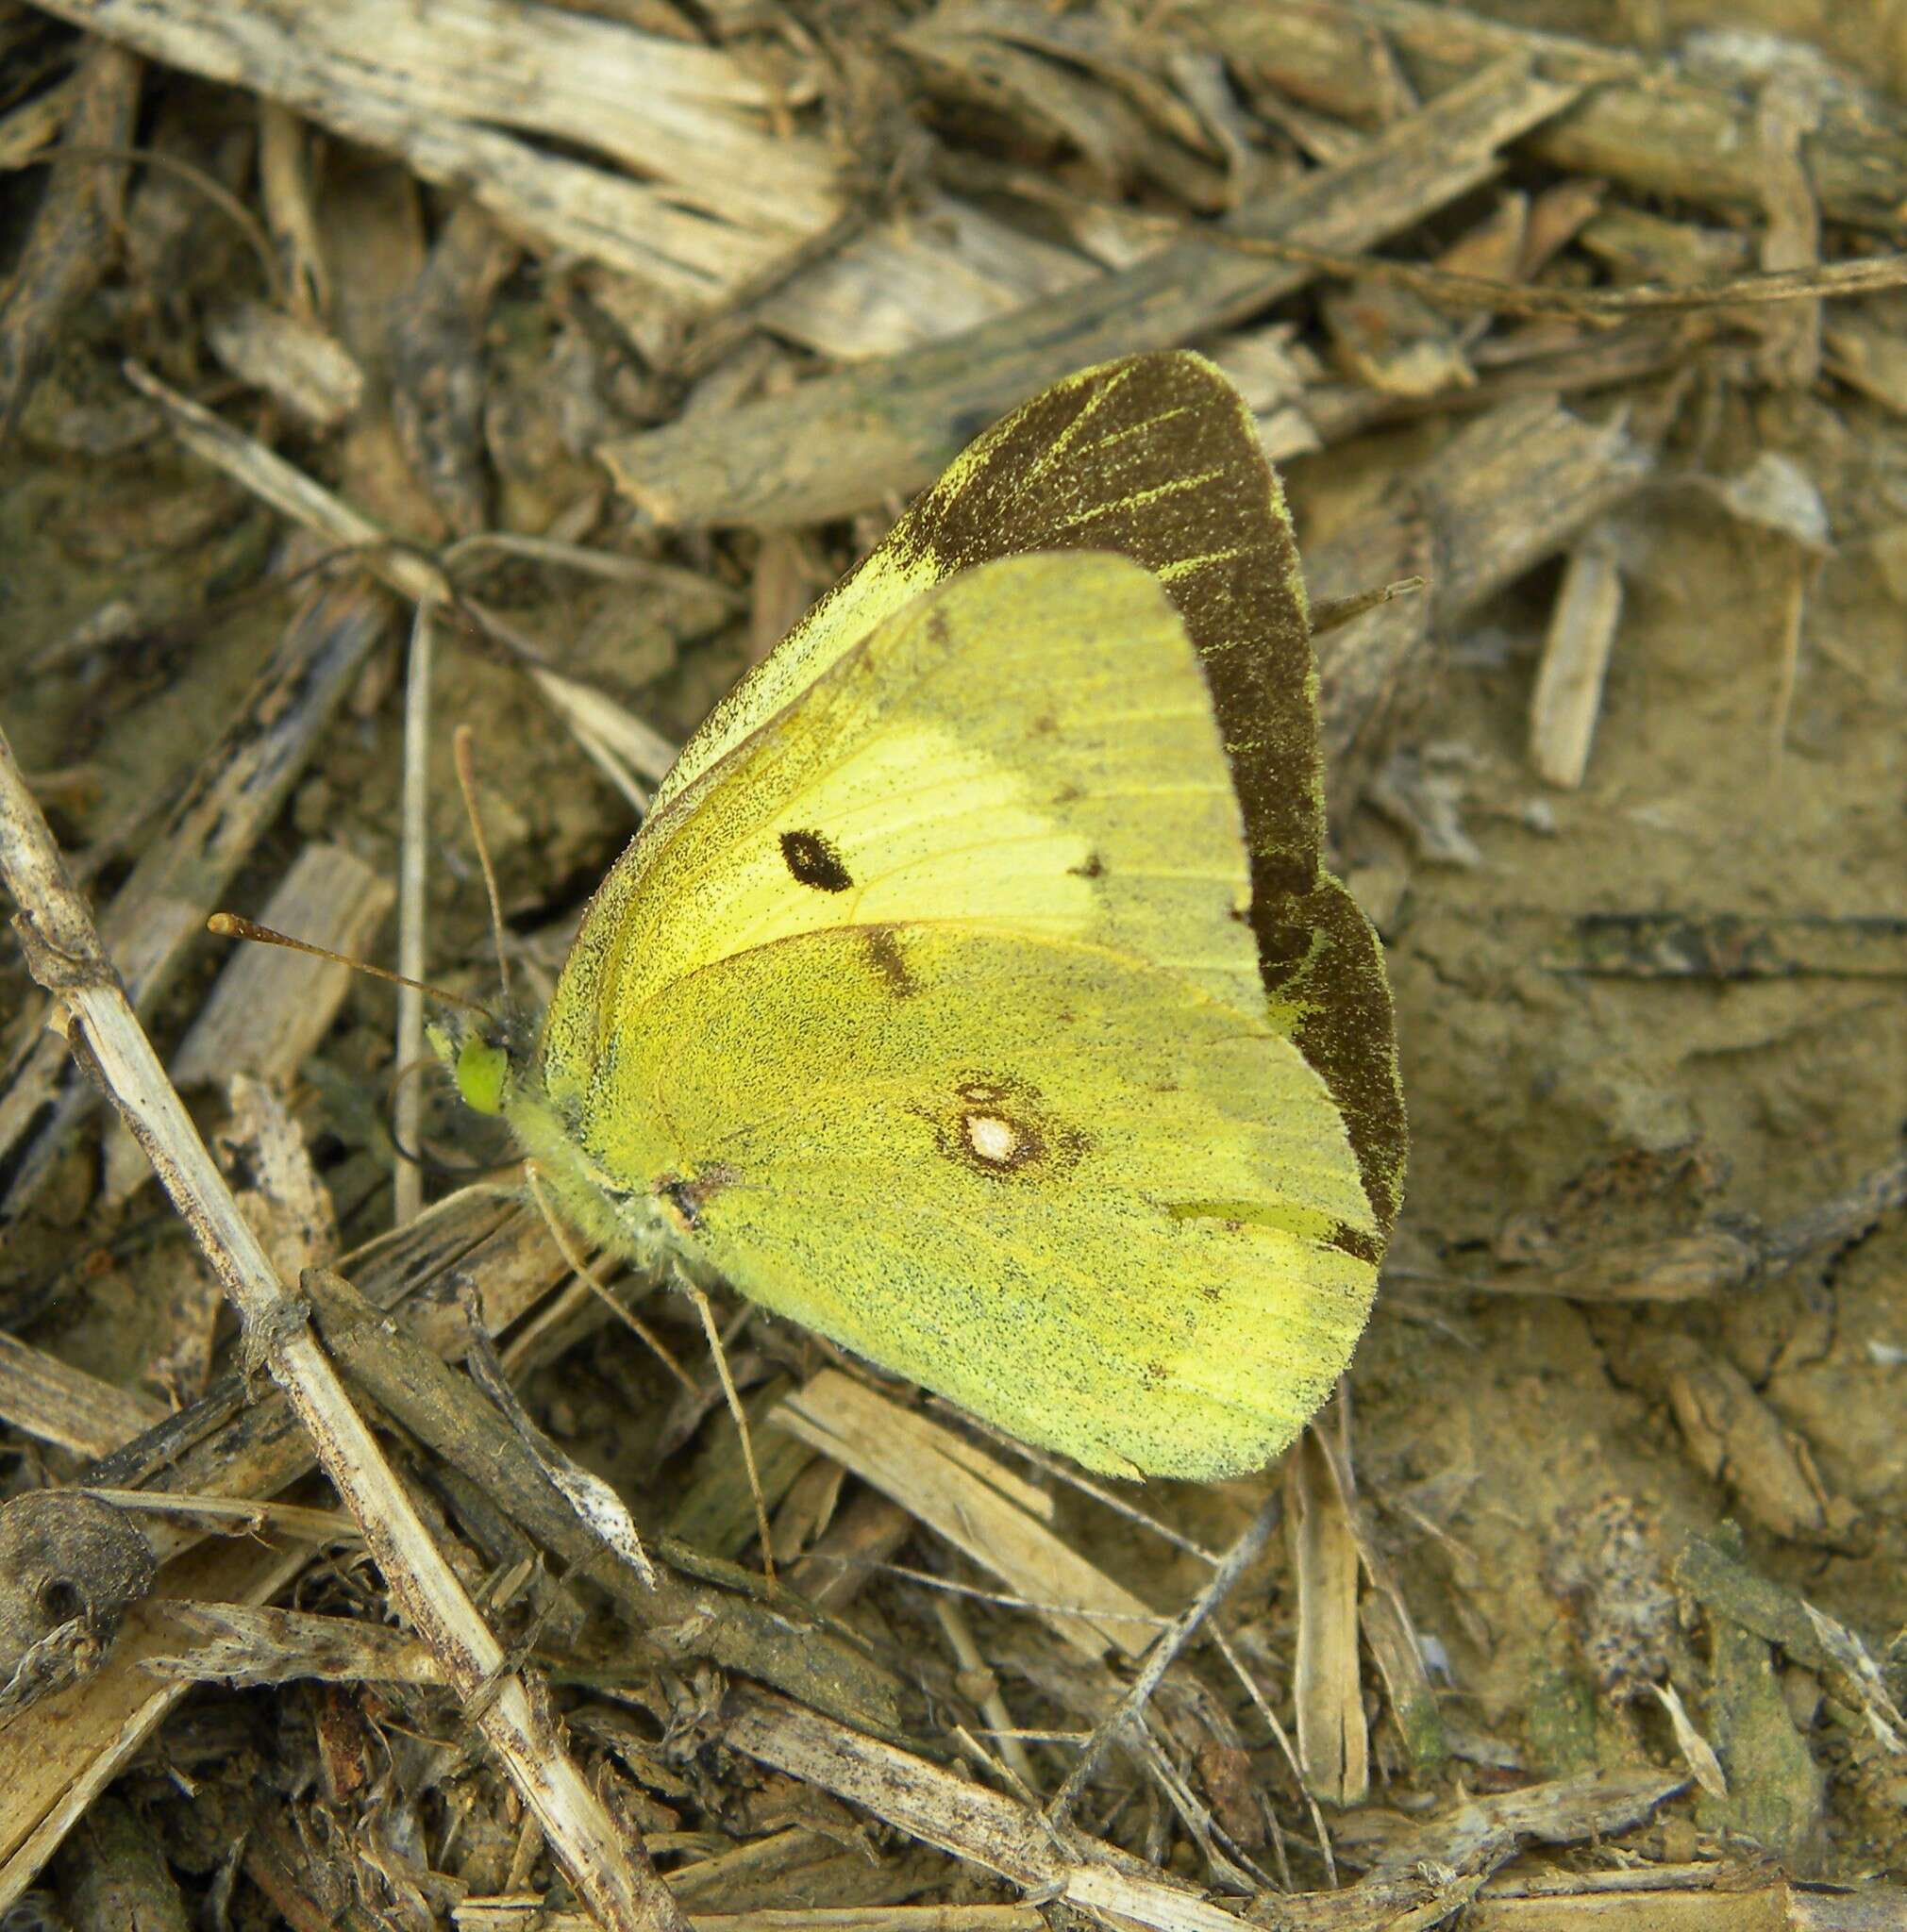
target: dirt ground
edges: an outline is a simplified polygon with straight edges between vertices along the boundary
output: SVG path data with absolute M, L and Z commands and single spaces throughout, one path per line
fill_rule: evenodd
M 1330 1817 L 1345 1879 L 1387 1869 L 1362 1851 L 1482 1798 L 1593 1773 L 1720 1766 L 1604 1859 L 1575 1836 L 1568 1869 L 1724 1866 L 1856 1888 L 1907 1881 L 1907 1760 L 1875 1714 L 1907 1689 L 1907 1232 L 1896 1193 L 1815 1241 L 1771 1240 L 1901 1159 L 1907 1073 L 1907 410 L 1831 354 L 1804 382 L 1768 380 L 1768 339 L 1735 308 L 1733 348 L 1564 398 L 1585 420 L 1647 422 L 1649 474 L 1592 521 L 1622 601 L 1583 784 L 1548 786 L 1531 769 L 1531 694 L 1579 529 L 1430 637 L 1400 677 L 1358 807 L 1331 826 L 1336 858 L 1386 941 L 1412 1132 L 1407 1201 L 1341 1419 L 1364 1540 L 1414 1621 L 1446 1748 L 1413 1758 L 1389 1678 L 1364 1651 L 1374 1770 L 1369 1797 Z M 430 554 L 463 527 L 419 490 L 384 405 L 321 433 L 298 425 L 191 345 L 229 285 L 258 292 L 244 244 L 192 204 L 72 306 L 0 451 L 0 722 L 89 894 L 110 900 L 279 641 L 293 600 L 269 585 L 316 557 L 245 489 L 174 441 L 125 386 L 122 358 L 143 359 Z M 491 528 L 564 532 L 668 568 L 631 590 L 519 556 L 485 565 L 479 596 L 672 742 L 890 521 L 892 490 L 848 519 L 658 530 L 607 486 L 590 438 L 670 423 L 694 383 L 619 349 L 601 299 L 558 251 L 528 249 L 486 291 L 478 334 Z M 158 1835 L 182 1895 L 209 1894 L 245 1830 L 302 1840 L 310 1870 L 356 1871 L 354 1906 L 420 1924 L 450 1904 L 414 1874 L 454 1871 L 466 1893 L 541 1889 L 553 1867 L 510 1857 L 521 1817 L 495 1770 L 425 1771 L 418 1738 L 468 1738 L 434 1691 L 308 1684 L 194 1691 L 111 1788 Z M 487 986 L 488 922 L 450 759 L 449 726 L 472 724 L 512 958 L 546 992 L 583 902 L 635 825 L 635 813 L 503 651 L 452 624 L 440 636 L 429 779 L 429 972 L 453 988 Z M 199 1397 L 230 1334 L 182 1227 L 94 1117 L 75 1128 L 5 1241 L 0 1322 L 30 1348 L 163 1409 Z M 616 1692 L 647 1728 L 614 1759 L 630 1814 L 671 1870 L 790 1831 L 886 1872 L 885 1890 L 836 1868 L 711 1894 L 711 1909 L 1023 1898 L 797 1776 L 715 1753 L 725 1675 L 701 1664 Z M 728 1428 L 711 1399 L 691 1410 L 640 1343 L 613 1329 L 531 1374 L 526 1399 L 563 1449 L 622 1488 L 645 1529 L 683 1528 L 683 1496 L 726 1498 L 711 1557 L 755 1563 Z M 211 900 L 255 912 L 310 841 L 345 847 L 385 881 L 399 874 L 406 624 L 391 621 Z M 393 996 L 360 979 L 287 1091 L 348 1254 L 391 1224 Z M 366 340 L 349 308 L 393 302 L 446 225 L 453 197 L 382 155 L 340 144 L 321 210 L 341 339 Z M 1665 60 L 1694 27 L 1787 32 L 1882 85 L 1873 44 L 1907 70 L 1901 9 L 1636 6 L 1497 7 L 1496 18 Z M 1447 395 L 1280 463 L 1306 548 L 1352 531 L 1465 425 L 1472 404 Z M 1195 1652 L 1199 1694 L 1216 1703 L 1198 1788 L 1241 1843 L 1218 1768 L 1228 1748 L 1291 1838 L 1291 1885 L 1326 1888 L 1298 1785 L 1233 1678 Z M 976 1598 L 972 1630 L 1019 1726 L 1071 1735 L 1100 1714 L 1028 1613 Z M 1203 1564 L 1062 1487 L 1057 1525 L 1098 1569 L 1171 1615 L 1210 1574 Z M 1223 1612 L 1289 1725 L 1300 1620 L 1296 1545 L 1276 1535 Z M 255 193 L 228 148 L 245 96 L 153 66 L 140 129 Z M 1772 1639 L 1695 1576 L 1692 1548 L 1815 1607 L 1864 1643 L 1876 1674 Z M 1196 1885 L 1215 1867 L 1131 1766 L 1102 1780 L 1081 1824 Z M 1222 1550 L 1280 1487 L 1278 1473 L 1208 1489 L 1152 1484 L 1136 1500 L 1183 1535 Z M 928 1591 L 882 1574 L 841 1614 L 883 1656 L 946 1656 Z M 1428 261 L 1512 192 L 1540 196 L 1570 171 L 1518 150 L 1506 172 L 1388 248 Z M 758 1321 L 735 1347 L 758 1415 L 827 1359 L 797 1331 Z M 774 398 L 829 359 L 744 324 L 716 371 L 760 357 L 722 403 Z M 75 1481 L 95 1455 L 9 1416 L 0 1470 L 8 1495 Z M 207 939 L 184 948 L 148 1018 L 163 1054 L 177 1046 L 228 958 Z M 955 120 L 921 111 L 911 79 L 900 101 L 950 154 L 1041 158 L 1011 107 Z M 300 1607 L 376 1617 L 389 1609 L 359 1559 L 307 1572 Z M 1761 222 L 1616 182 L 1606 194 L 1666 221 L 1759 239 Z M 331 1723 L 383 1741 L 376 1801 L 329 1785 Z M 988 1573 L 920 1525 L 882 1557 L 984 1591 Z M 432 1090 L 427 1136 L 439 1154 L 497 1160 L 503 1149 Z M 7 177 L 0 264 L 17 270 L 39 209 L 42 170 Z M 394 1832 L 382 1897 L 340 1844 L 358 1815 Z M 42 1012 L 17 956 L 0 966 L 16 1070 Z M 299 1919 L 252 1864 L 226 1903 L 238 1924 Z M 1330 359 L 1314 285 L 1261 315 Z M 644 1311 L 682 1359 L 703 1362 L 694 1313 L 660 1297 Z M 1790 489 L 1779 514 L 1727 488 L 1773 456 Z M 602 1682 L 568 1655 L 546 1665 L 572 1701 Z M 1880 294 L 1862 311 L 1904 341 L 1907 295 Z M 859 1493 L 851 1476 L 811 1509 L 817 1536 Z M 73 1845 L 47 1883 L 81 1919 Z M 1845 253 L 1901 241 L 1827 219 Z M 440 1808 L 453 1790 L 471 1836 L 449 1855 Z M 1687 1291 L 1629 1289 L 1673 1255 Z M 225 141 L 180 129 L 215 98 Z M 1557 282 L 1589 287 L 1598 275 L 1580 249 Z M 206 1088 L 190 1097 L 209 1129 L 226 1107 Z M 1753 1262 L 1693 1268 L 1690 1243 Z M 1050 1789 L 1069 1759 L 1031 1747 Z
M 1557 970 L 1584 914 L 1643 912 L 1760 921 L 1898 919 L 1903 865 L 1902 619 L 1884 575 L 1853 543 L 1818 570 L 1729 521 L 1685 477 L 1650 491 L 1622 532 L 1630 589 L 1586 787 L 1561 799 L 1532 782 L 1521 752 L 1542 589 L 1507 597 L 1450 649 L 1454 662 L 1416 729 L 1452 774 L 1479 855 L 1474 867 L 1415 865 L 1368 813 L 1347 835 L 1353 862 L 1405 881 L 1387 932 L 1414 1133 L 1410 1200 L 1388 1294 L 1356 1364 L 1360 1465 L 1380 1503 L 1425 1622 L 1449 1647 L 1470 1719 L 1493 1729 L 1514 1711 L 1528 1724 L 1531 1761 L 1558 1768 L 1614 1741 L 1541 1724 L 1581 1670 L 1577 1612 L 1545 1579 L 1604 1499 L 1626 1498 L 1662 1548 L 1735 1522 L 1754 1564 L 1882 1641 L 1899 1628 L 1903 1456 L 1899 1217 L 1764 1284 L 1711 1302 L 1599 1307 L 1516 1292 L 1518 1233 L 1540 1259 L 1738 1214 L 1774 1224 L 1834 1194 L 1898 1150 L 1907 1013 L 1887 978 L 1805 974 L 1772 979 L 1595 977 Z M 1735 1368 L 1811 1456 L 1832 1517 L 1800 1539 L 1773 1534 L 1731 1485 L 1695 1467 L 1667 1394 L 1676 1364 L 1717 1357 Z M 1757 449 L 1782 449 L 1825 483 L 1836 530 L 1858 527 L 1899 446 L 1898 425 L 1814 403 L 1779 414 L 1733 410 L 1701 461 L 1726 471 Z M 1829 1859 L 1899 1860 L 1899 1777 L 1856 1737 L 1825 1749 Z M 1798 663 L 1785 614 L 1799 574 L 1809 580 Z M 1343 483 L 1299 473 L 1296 489 L 1327 496 Z

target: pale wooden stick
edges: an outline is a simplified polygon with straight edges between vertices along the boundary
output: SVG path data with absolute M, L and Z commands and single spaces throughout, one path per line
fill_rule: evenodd
M 136 363 L 127 363 L 124 372 L 131 385 L 159 406 L 180 442 L 282 514 L 312 533 L 361 553 L 358 560 L 374 575 L 411 602 L 454 606 L 517 657 L 545 700 L 563 718 L 615 787 L 628 794 L 632 782 L 625 764 L 651 784 L 660 780 L 674 762 L 675 747 L 601 692 L 551 670 L 532 639 L 473 598 L 460 598 L 437 562 L 408 546 L 264 445 L 176 391 Z M 446 564 L 490 539 L 470 539 L 445 552 Z
M 1294 1680 L 1299 1758 L 1306 1787 L 1329 1804 L 1361 1804 L 1369 1789 L 1369 1746 L 1361 1693 L 1357 1590 L 1359 1573 L 1358 1553 L 1350 1521 L 1350 1502 L 1339 1480 L 1342 1471 L 1330 1452 L 1325 1425 L 1313 1421 L 1295 1444 L 1286 1462 L 1285 1480 L 1297 1604 L 1298 1631 Z
M 429 728 L 436 603 L 427 599 L 419 602 L 414 612 L 406 676 L 399 881 L 399 973 L 411 980 L 422 980 L 425 972 L 426 945 Z M 400 1073 L 424 1058 L 425 995 L 410 987 L 399 987 L 395 1027 L 394 1066 Z M 393 1137 L 399 1146 L 414 1150 L 419 1144 L 424 1095 L 417 1081 L 402 1080 L 393 1099 Z M 398 1159 L 393 1174 L 393 1221 L 401 1226 L 416 1217 L 424 1206 L 422 1168 L 413 1159 Z
M 1579 790 L 1584 781 L 1601 705 L 1604 679 L 1622 615 L 1623 587 L 1614 541 L 1593 533 L 1573 549 L 1552 615 L 1530 704 L 1529 754 L 1531 762 L 1544 782 L 1563 790 Z
M 1013 1731 L 1013 1721 L 995 1678 L 975 1639 L 963 1606 L 954 1597 L 943 1594 L 934 1599 L 931 1607 L 962 1672 L 980 1675 L 991 1681 L 976 1701 L 982 1714 L 994 1727 L 999 1756 L 1019 1787 L 1023 1801 L 1038 1803 L 1039 1777 L 1025 1745 Z
M 0 736 L 0 870 L 23 911 L 15 923 L 33 975 L 60 1002 L 64 1032 L 81 1064 L 98 1076 L 147 1153 L 243 1323 L 245 1347 L 283 1388 L 337 1491 L 357 1521 L 392 1594 L 465 1701 L 490 1687 L 476 1718 L 582 1894 L 607 1929 L 680 1932 L 685 1924 L 638 1841 L 620 1830 L 565 1751 L 545 1694 L 531 1694 L 432 1540 L 309 1325 L 303 1305 L 284 1288 L 218 1172 L 136 1019 L 4 736 Z
M 309 125 L 291 108 L 266 99 L 259 106 L 259 186 L 268 229 L 274 244 L 269 253 L 276 265 L 283 265 L 286 301 L 292 313 L 308 320 L 325 316 L 331 308 L 332 278 L 317 220 L 314 156 L 316 138 Z

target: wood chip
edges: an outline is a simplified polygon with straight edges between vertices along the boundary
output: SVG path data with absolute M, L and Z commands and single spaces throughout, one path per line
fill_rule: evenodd
M 1727 1779 L 1713 1746 L 1699 1733 L 1673 1684 L 1662 1683 L 1650 1687 L 1669 1718 L 1679 1749 L 1702 1790 L 1714 1797 L 1725 1799 L 1729 1794 Z
M 934 192 L 902 220 L 880 224 L 798 276 L 757 307 L 760 321 L 779 335 L 839 360 L 899 354 L 1019 311 L 1029 302 L 1059 293 L 1096 277 L 1094 263 L 1012 226 L 971 203 Z
M 1824 554 L 1832 545 L 1832 536 L 1825 502 L 1818 485 L 1796 460 L 1775 450 L 1764 450 L 1743 470 L 1715 486 L 1715 497 L 1740 521 L 1782 534 L 1805 550 Z
M 1751 240 L 1734 229 L 1704 226 L 1691 222 L 1676 221 L 1646 209 L 1619 204 L 1605 208 L 1587 223 L 1581 234 L 1581 246 L 1610 266 L 1620 280 L 1691 285 L 1715 280 L 1743 272 L 1752 258 Z
M 353 1619 L 262 1607 L 179 1602 L 169 1611 L 175 1641 L 183 1637 L 193 1640 L 190 1648 L 154 1654 L 144 1658 L 144 1669 L 162 1680 L 193 1683 L 222 1680 L 235 1687 L 254 1687 L 303 1681 L 443 1685 L 445 1675 L 427 1646 L 409 1634 Z
M 229 302 L 206 319 L 206 340 L 223 365 L 243 382 L 264 391 L 300 420 L 321 428 L 337 427 L 359 408 L 366 388 L 363 371 L 336 339 L 316 325 L 255 301 L 242 299 Z
M 1823 322 L 1824 363 L 1832 375 L 1897 415 L 1907 415 L 1907 304 L 1897 298 L 1878 297 L 1865 304 L 1837 305 Z
M 1788 1431 L 1738 1369 L 1722 1357 L 1709 1356 L 1689 1361 L 1670 1377 L 1670 1403 L 1693 1458 L 1709 1475 L 1730 1482 L 1748 1512 L 1774 1534 L 1791 1540 L 1832 1546 L 1847 1541 L 1853 1515 L 1847 1503 L 1829 1497 L 1801 1439 Z
M 1591 536 L 1572 550 L 1552 615 L 1531 700 L 1528 751 L 1532 767 L 1546 783 L 1563 790 L 1579 790 L 1584 779 L 1600 710 L 1603 683 L 1622 613 L 1622 581 L 1613 542 Z
M 286 1084 L 297 1074 L 332 1024 L 352 983 L 348 967 L 281 947 L 254 944 L 236 947 L 173 1059 L 172 1076 L 182 1089 L 244 1073 L 262 1080 Z M 305 846 L 259 915 L 261 924 L 354 958 L 366 958 L 395 897 L 392 884 L 346 848 L 326 842 Z
M 124 1390 L 72 1366 L 9 1334 L 0 1333 L 0 1419 L 26 1434 L 92 1457 L 103 1456 L 163 1420 L 166 1406 L 136 1391 Z
M 1804 154 L 1804 143 L 1818 134 L 1825 104 L 1819 79 L 1798 67 L 1780 71 L 1763 87 L 1757 103 L 1756 132 L 1762 165 L 1762 199 L 1765 221 L 1760 248 L 1761 266 L 1768 271 L 1817 267 L 1820 261 L 1820 219 Z M 1808 301 L 1787 306 L 1759 319 L 1764 337 L 1760 364 L 1764 379 L 1778 385 L 1805 390 L 1818 378 L 1821 355 L 1821 304 Z
M 1331 338 L 1335 358 L 1345 373 L 1368 388 L 1387 396 L 1419 400 L 1475 386 L 1477 379 L 1459 344 L 1455 331 L 1447 318 L 1408 289 L 1375 282 L 1329 291 L 1320 300 L 1321 316 Z

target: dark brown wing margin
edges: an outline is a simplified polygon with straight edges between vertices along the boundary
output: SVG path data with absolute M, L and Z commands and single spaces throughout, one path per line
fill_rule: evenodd
M 1161 352 L 1104 364 L 1053 386 L 983 435 L 905 515 L 883 548 L 929 563 L 942 578 L 1000 556 L 1075 548 L 1124 553 L 1158 575 L 1186 624 L 1207 675 L 1246 830 L 1253 888 L 1251 921 L 1268 998 L 1296 1010 L 1296 1041 L 1341 1106 L 1380 1226 L 1387 1238 L 1399 1204 L 1407 1140 L 1391 1001 L 1377 938 L 1347 891 L 1321 867 L 1323 816 L 1314 662 L 1295 532 L 1246 405 L 1214 365 L 1189 352 Z

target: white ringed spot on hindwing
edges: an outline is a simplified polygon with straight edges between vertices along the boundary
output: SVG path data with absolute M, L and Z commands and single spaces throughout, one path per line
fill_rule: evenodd
M 960 1074 L 949 1095 L 912 1110 L 932 1125 L 937 1151 L 970 1172 L 994 1179 L 1046 1176 L 1068 1173 L 1094 1144 L 1082 1128 L 1060 1118 L 1043 1104 L 1039 1091 L 1016 1076 L 980 1071 Z

